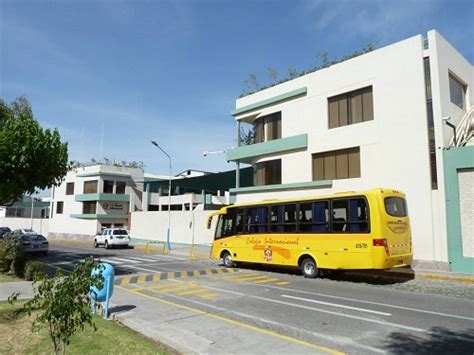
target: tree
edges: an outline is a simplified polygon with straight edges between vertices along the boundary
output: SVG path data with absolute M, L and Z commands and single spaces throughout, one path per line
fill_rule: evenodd
M 39 308 L 40 312 L 35 319 L 32 326 L 33 332 L 46 326 L 48 328 L 54 354 L 58 354 L 60 350 L 64 354 L 72 336 L 80 329 L 84 329 L 85 324 L 89 324 L 95 331 L 98 327 L 92 322 L 91 300 L 89 295 L 91 286 L 95 286 L 100 289 L 103 287 L 102 276 L 101 272 L 93 277 L 91 271 L 99 265 L 92 257 L 87 257 L 83 263 L 78 264 L 70 274 L 65 278 L 59 270 L 55 278 L 44 277 L 35 280 L 34 297 L 24 305 L 30 315 L 32 311 Z
M 9 105 L 0 99 L 0 205 L 10 203 L 18 199 L 25 193 L 32 193 L 37 189 L 44 189 L 54 185 L 58 185 L 68 170 L 68 150 L 67 143 L 62 143 L 58 130 L 43 129 L 34 117 L 29 103 L 25 98 L 21 97 L 15 100 Z
M 272 84 L 276 83 L 278 75 L 278 73 L 277 69 L 270 67 L 268 69 L 268 75 L 270 80 Z

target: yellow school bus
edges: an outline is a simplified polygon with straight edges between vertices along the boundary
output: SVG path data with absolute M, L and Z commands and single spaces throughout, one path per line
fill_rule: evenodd
M 232 267 L 238 262 L 245 262 L 299 267 L 305 277 L 313 278 L 318 276 L 320 270 L 381 269 L 409 266 L 412 261 L 412 247 L 410 227 L 405 194 L 393 189 L 377 188 L 366 191 L 337 193 L 330 195 L 295 199 L 267 200 L 253 203 L 237 204 L 222 208 L 209 216 L 208 228 L 210 228 L 213 217 L 218 217 L 212 249 L 212 257 L 217 259 L 222 258 L 225 267 Z

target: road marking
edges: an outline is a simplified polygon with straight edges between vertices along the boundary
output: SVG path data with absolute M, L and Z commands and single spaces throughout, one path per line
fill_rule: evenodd
M 126 267 L 139 270 L 145 271 L 153 273 L 157 273 L 158 272 L 157 270 L 145 268 L 133 265 L 127 265 Z
M 207 303 L 203 303 L 198 300 L 180 297 L 169 293 L 167 296 L 195 304 L 222 312 L 227 313 L 231 313 L 239 317 L 249 319 L 253 321 L 260 322 L 278 326 L 280 329 L 285 328 L 289 329 L 294 333 L 302 332 L 315 337 L 325 340 L 325 341 L 330 340 L 334 342 L 340 343 L 373 352 L 375 353 L 386 354 L 385 350 L 380 349 L 359 343 L 350 338 L 344 337 L 337 337 L 325 334 L 317 333 L 313 331 L 270 320 L 261 317 L 235 311 L 220 307 Z M 226 292 L 244 296 L 244 294 L 231 291 Z M 178 280 L 173 280 L 177 282 L 183 282 Z M 206 287 L 209 288 L 213 287 Z
M 262 300 L 267 302 L 271 302 L 303 309 L 312 310 L 318 312 L 334 315 L 347 318 L 378 324 L 382 325 L 387 326 L 424 333 L 426 330 L 420 328 L 402 325 L 400 324 L 383 321 L 375 319 L 361 317 L 327 310 L 296 304 L 291 303 L 263 297 L 255 296 L 251 296 L 247 295 L 247 297 L 250 297 Z
M 223 293 L 228 293 L 241 296 L 244 296 L 248 298 L 253 298 L 262 300 L 266 302 L 271 302 L 281 304 L 314 311 L 329 314 L 347 318 L 359 320 L 393 327 L 420 332 L 426 332 L 426 330 L 419 328 L 408 326 L 398 324 L 384 321 L 368 318 L 331 311 L 318 308 L 301 305 L 277 300 L 270 298 L 261 297 L 228 290 L 210 286 L 200 285 L 202 287 L 222 292 Z M 285 291 L 289 291 L 288 289 L 284 289 Z
M 284 281 L 282 282 L 277 282 L 274 284 L 279 285 L 287 285 L 291 283 L 291 282 Z
M 145 258 L 133 256 L 130 256 L 131 259 L 142 261 L 149 262 L 155 262 L 158 260 L 150 258 Z
M 176 293 L 174 293 L 178 296 L 183 296 L 190 295 L 198 293 L 208 292 L 208 290 L 206 289 L 201 288 L 199 289 L 198 289 L 187 291 Z
M 260 276 L 263 274 L 251 273 L 242 273 L 244 274 L 231 275 L 227 275 L 222 279 L 229 279 L 229 280 L 238 278 L 243 277 Z
M 120 287 L 119 288 L 124 290 L 152 300 L 170 305 L 196 313 L 203 316 L 213 318 L 233 325 L 252 330 L 256 332 L 282 339 L 291 343 L 304 346 L 321 351 L 331 354 L 337 355 L 341 355 L 345 353 L 343 353 L 333 349 L 315 344 L 310 343 L 299 339 L 277 333 L 270 330 L 265 329 L 245 323 L 238 321 L 233 320 L 228 318 L 187 306 L 174 302 L 167 300 Z
M 175 286 L 161 289 L 149 288 L 144 290 L 148 290 L 154 293 L 162 293 L 173 292 L 188 289 L 197 288 L 200 286 L 193 284 L 177 284 L 172 286 Z
M 219 295 L 215 293 L 208 293 L 203 295 L 199 295 L 197 296 L 203 299 L 214 299 L 218 297 Z
M 249 283 L 250 285 L 261 286 L 282 290 L 286 292 L 290 292 L 306 294 L 325 297 L 350 301 L 360 303 L 376 305 L 390 308 L 399 309 L 429 314 L 467 320 L 474 321 L 474 318 L 438 312 L 413 308 L 381 303 L 377 302 L 367 301 L 345 297 L 340 296 L 336 296 L 314 292 L 285 288 L 269 285 L 256 285 L 253 283 Z
M 348 309 L 364 312 L 376 314 L 386 316 L 390 316 L 393 314 L 389 313 L 381 312 L 368 309 L 360 308 L 349 306 L 338 304 L 320 301 L 309 299 L 302 298 L 288 295 L 281 295 L 281 297 L 293 299 L 300 300 L 307 302 L 315 303 L 320 304 L 332 306 L 332 307 L 336 307 Z
M 260 279 L 266 279 L 269 277 L 262 275 L 258 276 L 244 276 L 236 277 L 229 279 L 231 278 L 225 278 L 225 280 L 236 281 L 252 281 Z
M 256 284 L 259 284 L 272 282 L 279 281 L 279 279 L 275 278 L 268 278 L 270 279 L 256 281 L 252 281 Z
M 139 261 L 135 260 L 128 259 L 117 257 L 113 256 L 115 257 L 108 257 L 105 259 L 100 259 L 103 260 L 118 260 L 119 262 L 126 263 L 139 263 Z

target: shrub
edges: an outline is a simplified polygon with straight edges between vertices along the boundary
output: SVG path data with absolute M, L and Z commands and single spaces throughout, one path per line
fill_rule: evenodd
M 21 253 L 21 250 L 16 240 L 7 238 L 0 241 L 0 272 L 6 272 L 10 271 L 12 267 L 12 263 L 15 258 L 17 254 Z
M 28 260 L 26 263 L 24 272 L 24 276 L 26 281 L 31 281 L 36 280 L 43 277 L 45 274 L 45 266 L 43 262 L 35 260 Z
M 32 257 L 21 250 L 17 250 L 11 265 L 11 271 L 13 271 L 15 275 L 16 275 L 21 278 L 23 278 L 25 274 L 25 268 L 26 264 L 31 258 Z

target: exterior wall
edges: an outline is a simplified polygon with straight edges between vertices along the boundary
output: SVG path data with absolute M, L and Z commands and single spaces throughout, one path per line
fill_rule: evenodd
M 101 224 L 122 224 L 128 228 L 128 215 L 130 211 L 140 210 L 142 206 L 142 202 L 141 204 L 143 184 L 136 181 L 143 181 L 143 171 L 140 169 L 124 168 L 120 167 L 98 165 L 81 168 L 77 168 L 68 172 L 62 184 L 53 189 L 53 198 L 54 202 L 50 227 L 50 235 L 57 237 L 62 237 L 73 238 L 77 237 L 86 238 L 96 235 L 101 230 Z M 71 215 L 83 215 L 83 203 L 76 200 L 76 196 L 84 194 L 84 181 L 98 181 L 97 194 L 103 194 L 104 180 L 114 180 L 114 194 L 117 182 L 126 182 L 125 195 L 129 196 L 128 202 L 118 200 L 111 201 L 101 200 L 97 202 L 96 215 L 108 215 L 112 218 L 94 218 L 88 219 L 71 217 Z M 70 182 L 74 182 L 74 195 L 66 195 L 66 185 Z M 57 214 L 57 202 L 64 201 L 63 214 Z M 108 199 L 112 199 L 116 197 L 122 197 L 122 195 L 111 195 Z M 126 218 L 114 218 L 120 215 Z
M 31 218 L 26 218 L 5 217 L 0 219 L 0 226 L 4 226 L 8 227 L 12 230 L 23 228 L 31 228 Z M 48 219 L 40 218 L 33 218 L 33 224 L 32 229 L 36 232 L 47 236 L 49 232 L 49 225 L 50 221 Z
M 216 218 L 214 218 L 212 227 L 208 230 L 206 226 L 207 219 L 210 213 L 209 211 L 171 211 L 170 243 L 200 244 L 208 244 L 212 243 L 213 237 L 213 231 L 215 228 Z M 150 212 L 133 212 L 131 217 L 132 221 L 132 225 L 130 233 L 133 238 L 157 241 L 166 241 L 168 222 L 168 212 L 165 211 L 161 212 L 152 211 Z
M 446 183 L 446 199 L 447 227 L 449 259 L 450 267 L 452 271 L 474 273 L 473 238 L 473 214 L 474 194 L 472 176 L 473 178 L 474 160 L 474 146 L 467 147 L 446 149 L 443 152 L 445 164 L 444 167 L 444 172 Z
M 273 198 L 284 198 L 328 194 L 341 191 L 369 189 L 375 187 L 395 188 L 406 192 L 410 214 L 415 259 L 439 262 L 447 267 L 447 243 L 442 149 L 449 140 L 451 132 L 444 127 L 441 119 L 448 115 L 452 116 L 451 122 L 457 123 L 462 115 L 461 110 L 450 102 L 449 92 L 448 69 L 460 77 L 471 87 L 473 67 L 435 31 L 430 31 L 428 35 L 429 50 L 423 50 L 423 37 L 417 36 L 270 88 L 237 100 L 236 109 L 302 88 L 307 88 L 307 95 L 237 115 L 236 119 L 248 122 L 257 117 L 282 111 L 281 138 L 285 138 L 308 133 L 308 149 L 266 156 L 253 160 L 253 163 L 281 158 L 282 170 L 282 184 L 306 183 L 312 180 L 312 154 L 351 147 L 360 147 L 361 178 L 333 180 L 331 187 L 271 192 L 249 193 L 237 193 L 237 202 L 247 202 Z M 328 130 L 328 98 L 370 85 L 373 87 L 374 120 Z M 423 59 L 430 55 L 433 98 L 438 170 L 438 190 L 432 190 L 428 141 L 427 114 Z M 468 89 L 467 107 L 473 103 L 472 90 Z

